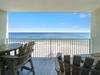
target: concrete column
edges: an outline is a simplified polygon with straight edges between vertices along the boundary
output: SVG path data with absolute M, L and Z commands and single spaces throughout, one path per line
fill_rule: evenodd
M 100 52 L 100 8 L 98 8 L 98 9 L 92 12 L 91 15 L 91 38 L 92 42 L 91 45 L 92 43 L 91 49 L 92 47 L 92 53 L 96 53 Z
M 0 10 L 0 44 L 4 44 L 5 43 L 5 39 L 8 38 L 8 23 L 7 18 L 8 20 L 7 16 L 7 12 L 2 10 Z

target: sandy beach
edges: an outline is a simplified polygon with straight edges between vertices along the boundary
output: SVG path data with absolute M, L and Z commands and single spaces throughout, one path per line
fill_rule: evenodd
M 18 40 L 14 42 L 13 40 L 12 42 L 10 41 L 9 43 L 27 43 L 29 41 L 35 41 L 35 44 L 33 48 L 34 48 L 34 50 L 32 54 L 33 57 L 55 57 L 59 52 L 62 53 L 62 56 L 67 55 L 72 55 L 70 56 L 81 54 L 88 54 L 90 52 L 89 49 L 90 48 L 89 45 L 89 39 L 32 39 L 28 40 L 21 40 L 18 42 Z
M 89 41 L 85 40 L 37 40 L 34 47 L 34 51 L 32 55 L 34 57 L 51 57 L 49 56 L 54 57 L 58 54 L 56 53 L 60 53 L 58 52 L 62 53 L 62 56 L 67 55 L 71 55 L 71 56 L 79 54 L 88 54 L 89 52 Z

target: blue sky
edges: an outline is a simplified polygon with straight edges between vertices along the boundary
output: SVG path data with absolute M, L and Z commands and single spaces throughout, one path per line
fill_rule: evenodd
M 90 13 L 73 13 L 57 12 L 9 12 L 8 15 L 8 31 L 11 32 L 90 32 L 90 21 L 91 17 Z

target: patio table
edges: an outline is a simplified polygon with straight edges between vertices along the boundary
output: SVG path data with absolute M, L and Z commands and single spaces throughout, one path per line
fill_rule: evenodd
M 17 43 L 13 43 L 11 44 L 1 44 L 0 47 L 0 55 L 3 54 L 7 53 L 10 54 L 10 50 L 11 51 L 15 50 L 19 48 L 24 44 Z M 2 70 L 4 70 L 4 66 L 5 66 L 3 62 L 3 60 L 4 59 L 0 58 L 0 63 L 1 71 L 1 75 L 4 75 L 4 71 Z
M 21 47 L 23 44 L 19 43 L 14 43 L 10 44 L 1 44 L 0 47 L 0 53 L 4 53 L 12 51 L 17 49 Z
M 80 55 L 84 61 L 85 57 L 89 57 L 93 58 L 95 62 L 98 60 L 100 60 L 100 53 L 95 53 L 91 54 L 80 54 Z

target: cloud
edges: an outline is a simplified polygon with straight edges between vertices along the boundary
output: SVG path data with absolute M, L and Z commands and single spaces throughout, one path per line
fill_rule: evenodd
M 65 23 L 62 22 L 59 24 L 63 25 Z
M 80 13 L 80 18 L 85 18 L 87 15 L 84 13 Z

